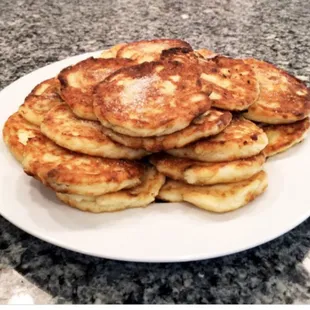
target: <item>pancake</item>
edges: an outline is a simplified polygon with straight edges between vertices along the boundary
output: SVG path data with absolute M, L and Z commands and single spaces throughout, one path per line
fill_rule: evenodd
M 40 133 L 27 141 L 27 145 L 24 152 L 24 157 L 22 163 L 24 170 L 27 174 L 33 176 L 39 180 L 44 184 L 59 192 L 84 195 L 99 195 L 120 190 L 124 188 L 129 188 L 140 184 L 144 168 L 138 163 L 129 161 L 121 160 L 106 159 L 84 155 L 68 151 L 58 146 Z
M 310 90 L 299 80 L 273 65 L 272 64 L 254 59 L 246 59 L 245 62 L 252 67 L 256 75 L 256 77 L 260 85 L 260 94 L 258 99 L 248 110 L 244 115 L 247 118 L 255 121 L 272 124 L 279 124 L 292 123 L 305 118 L 310 114 Z
M 259 93 L 259 86 L 255 76 L 255 74 L 250 65 L 246 64 L 242 59 L 234 59 L 222 56 L 217 56 L 210 59 L 200 61 L 202 70 L 201 78 L 203 89 L 205 88 L 212 91 L 210 98 L 212 101 L 212 106 L 226 110 L 237 111 L 245 110 L 257 100 Z
M 85 154 L 108 158 L 123 159 L 139 159 L 148 154 L 145 150 L 139 149 L 132 149 L 121 145 L 108 138 L 102 131 L 102 127 L 99 122 L 83 120 L 76 117 L 65 103 L 57 106 L 48 112 L 44 120 L 41 125 L 41 132 L 57 144 L 69 150 Z
M 19 107 L 19 112 L 26 120 L 35 125 L 40 126 L 46 113 L 53 107 L 63 102 L 59 95 L 60 91 L 60 84 L 57 78 L 53 78 L 45 81 L 37 85 L 25 99 L 24 103 Z
M 157 197 L 164 200 L 172 202 L 179 202 L 184 201 L 192 204 L 199 208 L 209 211 L 220 213 L 232 211 L 237 209 L 245 205 L 264 192 L 268 184 L 267 175 L 264 171 L 260 171 L 259 173 L 246 180 L 234 183 L 203 186 L 191 185 L 177 181 L 169 180 L 166 183 L 161 189 Z
M 94 87 L 108 76 L 119 69 L 127 66 L 134 65 L 133 61 L 126 59 L 117 59 L 113 58 L 109 59 L 103 59 L 91 57 L 76 64 L 63 69 L 58 75 L 61 85 L 61 95 L 64 100 L 70 107 L 75 115 L 81 118 L 89 120 L 97 120 L 97 119 L 93 111 L 93 93 Z
M 127 44 L 125 43 L 120 43 L 114 46 L 109 49 L 102 51 L 102 52 L 99 57 L 100 58 L 108 59 L 111 58 L 116 58 L 117 54 L 117 53 L 120 49 L 121 48 Z
M 32 95 L 39 96 L 44 95 L 54 97 L 55 95 L 60 93 L 60 84 L 57 78 L 55 77 L 53 78 L 52 78 L 45 80 L 34 87 L 30 94 Z
M 207 137 L 218 134 L 228 126 L 232 118 L 231 112 L 225 111 L 219 111 L 212 109 L 192 121 L 192 123 L 186 128 L 171 134 L 155 137 L 146 137 L 142 138 L 119 134 L 108 128 L 102 128 L 103 132 L 114 141 L 135 149 L 144 149 L 151 152 L 157 152 L 163 150 L 168 150 L 174 148 L 179 148 L 198 140 Z
M 94 103 L 94 112 L 104 127 L 110 128 L 116 132 L 127 135 L 137 137 L 159 136 L 173 133 L 187 127 L 193 119 L 209 110 L 210 104 L 207 94 L 201 92 L 201 85 L 199 79 L 199 66 L 189 66 L 180 62 L 164 60 L 162 61 L 146 63 L 126 68 L 121 69 L 110 76 L 96 87 Z
M 17 112 L 8 118 L 4 126 L 3 131 L 3 138 L 10 151 L 19 162 L 21 163 L 23 159 L 26 145 L 28 140 L 37 135 L 40 134 L 40 128 L 30 123 L 26 120 Z
M 268 139 L 264 131 L 252 122 L 241 117 L 236 117 L 231 122 L 221 133 L 213 137 L 197 141 L 182 148 L 167 150 L 168 153 L 177 157 L 187 158 L 200 161 L 211 162 L 215 162 L 230 161 L 253 156 L 258 154 L 268 145 Z
M 158 171 L 172 179 L 182 181 L 186 183 L 198 185 L 209 185 L 221 183 L 228 183 L 241 181 L 249 178 L 261 171 L 265 162 L 265 157 L 261 152 L 261 154 L 246 158 L 227 162 L 209 163 L 174 157 L 166 154 L 157 154 L 152 156 L 150 160 L 152 164 L 156 167 Z
M 134 42 L 128 43 L 120 49 L 117 53 L 117 58 L 126 58 L 134 60 L 138 63 L 149 62 L 156 61 L 160 59 L 161 52 L 173 48 L 186 48 L 192 50 L 191 46 L 186 42 L 181 40 L 173 39 L 156 39 L 154 40 L 145 40 Z
M 75 208 L 77 208 L 83 211 L 87 211 L 95 213 L 118 211 L 131 208 L 145 207 L 154 201 L 160 189 L 165 182 L 165 177 L 153 168 L 148 167 L 142 179 L 142 183 L 139 185 L 130 189 L 127 189 L 112 193 L 105 194 L 100 196 L 85 196 L 57 193 L 58 198 L 65 203 Z
M 309 117 L 305 119 L 292 124 L 276 125 L 271 125 L 263 126 L 262 128 L 268 136 L 269 141 L 267 146 L 264 150 L 265 155 L 268 157 L 275 155 L 288 149 L 305 139 L 309 129 L 310 125 Z
M 199 50 L 195 50 L 195 53 L 202 57 L 206 59 L 213 58 L 218 55 L 219 54 L 217 54 L 214 52 L 210 50 L 206 49 L 197 49 Z

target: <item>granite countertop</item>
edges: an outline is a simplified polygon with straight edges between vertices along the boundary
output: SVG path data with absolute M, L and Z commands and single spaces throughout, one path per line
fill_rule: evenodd
M 310 43 L 309 28 L 310 2 L 299 0 L 268 1 L 264 0 L 165 1 L 161 0 L 151 2 L 143 0 L 120 1 L 96 0 L 81 1 L 1 0 L 0 5 L 0 89 L 4 87 L 23 75 L 52 62 L 80 53 L 106 48 L 118 42 L 157 37 L 175 37 L 185 39 L 195 47 L 205 47 L 231 56 L 250 55 L 273 62 L 295 74 L 307 83 L 310 72 Z M 74 253 L 43 242 L 18 229 L 0 217 L 0 303 L 14 302 L 59 303 L 310 303 L 310 220 L 306 221 L 297 228 L 274 241 L 254 249 L 227 257 L 197 262 L 169 264 L 148 264 L 120 262 L 96 258 Z

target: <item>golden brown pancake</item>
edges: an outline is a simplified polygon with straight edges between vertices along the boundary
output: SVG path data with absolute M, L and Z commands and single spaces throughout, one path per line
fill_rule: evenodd
M 60 93 L 60 84 L 57 78 L 55 77 L 43 81 L 36 86 L 34 88 L 31 92 L 31 93 L 29 94 L 38 96 L 43 95 L 54 97 L 55 95 Z
M 180 62 L 166 60 L 157 62 L 145 63 L 139 65 L 121 69 L 110 76 L 96 87 L 94 103 L 94 112 L 104 127 L 110 128 L 116 132 L 130 136 L 139 137 L 159 136 L 161 135 L 170 134 L 183 129 L 189 125 L 193 119 L 209 110 L 210 106 L 210 102 L 207 95 L 201 91 L 201 86 L 199 78 L 199 70 L 198 66 L 189 66 Z
M 48 112 L 41 125 L 41 132 L 57 144 L 67 149 L 85 154 L 108 158 L 123 159 L 139 159 L 148 154 L 145 150 L 139 149 L 132 149 L 114 142 L 103 133 L 101 124 L 99 122 L 83 120 L 76 117 L 71 110 L 66 104 L 62 104 L 55 107 Z
M 259 173 L 246 180 L 234 183 L 213 185 L 205 186 L 191 185 L 177 181 L 171 180 L 167 180 L 166 184 L 161 189 L 158 196 L 160 199 L 173 202 L 177 202 L 186 201 L 202 209 L 218 213 L 228 212 L 239 208 L 245 205 L 264 192 L 268 184 L 267 175 L 264 171 L 260 171 Z
M 141 178 L 143 174 L 143 167 L 135 162 L 123 160 L 106 159 L 84 155 L 68 151 L 58 146 L 43 135 L 39 135 L 36 137 L 28 140 L 27 146 L 22 164 L 26 173 L 37 178 L 44 184 L 58 192 L 83 195 L 95 196 L 135 186 L 141 182 Z
M 212 106 L 223 109 L 235 111 L 241 111 L 246 109 L 250 106 L 257 100 L 259 93 L 259 86 L 255 76 L 255 74 L 250 65 L 246 64 L 242 59 L 234 59 L 222 56 L 217 56 L 210 59 L 200 61 L 202 70 L 201 79 L 203 88 L 210 90 L 210 87 L 212 91 L 210 98 L 212 101 Z
M 138 63 L 149 62 L 156 61 L 160 59 L 161 51 L 173 48 L 186 48 L 192 50 L 191 46 L 186 42 L 181 40 L 171 39 L 157 39 L 153 40 L 146 40 L 128 43 L 120 49 L 117 53 L 117 58 L 126 58 L 134 60 Z
M 290 124 L 278 125 L 271 125 L 263 126 L 262 128 L 267 135 L 269 141 L 267 146 L 264 150 L 265 155 L 268 157 L 275 155 L 281 152 L 285 151 L 303 140 L 306 136 L 309 130 L 310 124 L 309 118 Z
M 61 84 L 61 95 L 64 100 L 70 107 L 75 115 L 81 118 L 89 120 L 97 120 L 97 119 L 93 111 L 93 91 L 95 86 L 111 74 L 121 68 L 133 65 L 135 63 L 128 59 L 115 59 L 117 58 L 105 59 L 96 58 L 91 57 L 76 64 L 63 69 L 58 76 Z
M 120 43 L 114 46 L 109 49 L 102 51 L 102 52 L 99 57 L 100 58 L 108 59 L 111 58 L 116 58 L 117 54 L 117 53 L 122 47 L 126 45 L 126 43 Z
M 133 137 L 120 134 L 108 128 L 102 128 L 103 132 L 114 141 L 118 142 L 123 145 L 136 149 L 144 149 L 151 152 L 157 152 L 163 150 L 168 150 L 174 148 L 179 148 L 205 137 L 216 135 L 227 127 L 231 121 L 232 117 L 231 113 L 227 111 L 219 111 L 212 109 L 192 121 L 192 123 L 186 128 L 171 134 L 155 137 Z
M 159 154 L 153 155 L 150 160 L 152 164 L 156 167 L 158 171 L 172 179 L 182 181 L 186 183 L 198 185 L 207 185 L 223 183 L 229 183 L 241 181 L 249 178 L 261 171 L 265 162 L 265 157 L 263 153 L 248 158 L 236 160 L 235 161 L 211 163 L 196 161 L 190 159 L 174 157 L 163 153 Z
M 24 155 L 25 148 L 28 140 L 37 135 L 40 134 L 40 128 L 30 123 L 26 120 L 17 112 L 8 118 L 4 126 L 3 131 L 3 138 L 10 151 L 19 162 L 21 163 L 23 159 Z
M 130 208 L 146 207 L 147 206 L 154 201 L 160 189 L 165 182 L 165 177 L 154 168 L 148 167 L 143 176 L 141 184 L 135 187 L 112 193 L 108 193 L 100 196 L 86 196 L 58 193 L 57 194 L 58 198 L 67 204 L 75 208 L 77 208 L 83 211 L 87 211 L 96 213 L 103 212 L 109 212 L 118 211 Z
M 258 154 L 265 148 L 268 143 L 268 139 L 264 131 L 252 122 L 241 117 L 236 117 L 231 122 L 221 133 L 215 136 L 197 141 L 182 148 L 168 150 L 167 152 L 172 155 L 183 158 L 187 158 L 200 161 L 211 162 L 215 162 L 230 161 L 253 156 Z
M 26 173 L 33 176 L 39 180 L 44 184 L 59 192 L 86 195 L 100 195 L 109 192 L 117 191 L 125 188 L 129 188 L 140 184 L 144 171 L 144 167 L 139 163 L 123 160 L 106 159 L 84 155 L 68 151 L 58 146 L 41 134 L 39 128 L 29 123 L 16 112 L 9 118 L 4 127 L 3 132 L 4 139 L 13 155 L 21 162 Z
M 310 114 L 310 91 L 302 82 L 272 64 L 254 59 L 246 59 L 245 62 L 252 67 L 260 86 L 260 94 L 258 99 L 248 110 L 244 115 L 247 118 L 255 121 L 273 124 L 279 124 L 292 123 L 305 118 Z
M 26 120 L 35 125 L 40 126 L 41 123 L 46 113 L 53 107 L 63 102 L 59 95 L 60 91 L 60 84 L 57 78 L 53 78 L 45 81 L 37 85 L 25 99 L 24 103 L 19 107 L 19 112 Z

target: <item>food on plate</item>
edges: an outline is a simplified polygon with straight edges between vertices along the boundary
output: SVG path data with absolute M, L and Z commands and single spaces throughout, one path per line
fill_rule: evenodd
M 265 155 L 262 153 L 251 157 L 223 162 L 206 162 L 196 161 L 186 158 L 180 158 L 171 156 L 167 154 L 162 153 L 160 154 L 154 154 L 149 161 L 156 167 L 159 172 L 172 179 L 182 181 L 189 184 L 201 185 L 205 185 L 236 182 L 247 179 L 262 170 L 265 162 Z
M 16 159 L 21 163 L 24 157 L 25 150 L 28 140 L 40 134 L 40 128 L 32 124 L 22 117 L 20 113 L 16 112 L 8 118 L 4 126 L 3 131 L 3 138 L 7 146 Z
M 3 133 L 4 139 L 15 157 L 21 162 L 26 173 L 33 176 L 46 185 L 60 192 L 93 195 L 97 195 L 130 187 L 140 184 L 144 169 L 140 163 L 132 161 L 108 159 L 84 155 L 69 151 L 56 145 L 42 134 L 38 128 L 26 121 L 20 114 L 16 113 L 7 120 Z
M 113 58 L 109 59 L 97 59 L 92 57 L 64 69 L 57 75 L 61 85 L 61 96 L 65 102 L 69 105 L 75 115 L 81 118 L 89 120 L 97 120 L 97 119 L 93 111 L 93 91 L 95 86 L 111 74 L 121 68 L 132 65 L 135 63 L 128 59 L 117 59 Z
M 246 59 L 245 61 L 253 70 L 260 86 L 260 93 L 258 98 L 254 104 L 250 106 L 244 115 L 245 117 L 254 121 L 272 124 L 281 124 L 292 123 L 305 118 L 310 115 L 310 90 L 300 81 L 286 72 L 269 63 L 254 59 Z
M 257 100 L 259 93 L 259 86 L 255 76 L 255 74 L 250 65 L 246 64 L 243 59 L 234 59 L 222 56 L 218 56 L 205 60 L 200 60 L 202 70 L 201 79 L 203 88 L 211 89 L 210 99 L 212 100 L 212 106 L 223 109 L 235 111 L 240 111 L 245 110 Z
M 58 146 L 50 140 L 41 134 L 29 140 L 28 141 L 26 150 L 22 164 L 25 172 L 29 175 L 34 176 L 39 179 L 43 183 L 56 191 L 60 192 L 84 195 L 98 195 L 134 186 L 140 183 L 143 173 L 143 169 L 139 163 L 131 161 L 101 158 L 81 154 L 69 151 Z
M 41 132 L 57 144 L 69 150 L 85 154 L 108 158 L 123 159 L 140 159 L 148 154 L 145 150 L 129 148 L 112 141 L 107 135 L 105 135 L 99 122 L 85 120 L 77 118 L 66 104 L 61 104 L 50 110 L 46 115 L 41 125 Z
M 143 176 L 141 184 L 138 185 L 129 189 L 124 189 L 116 192 L 104 194 L 100 196 L 86 196 L 58 193 L 56 194 L 59 199 L 69 205 L 80 210 L 92 212 L 94 213 L 118 211 L 131 208 L 145 207 L 154 201 L 160 189 L 165 182 L 165 177 L 153 167 L 147 167 Z
M 121 69 L 111 75 L 96 87 L 94 105 L 94 111 L 97 117 L 103 126 L 125 135 L 142 137 L 157 136 L 169 134 L 185 128 L 191 123 L 193 119 L 204 113 L 210 109 L 210 101 L 207 94 L 201 91 L 201 86 L 199 78 L 199 68 L 196 66 L 189 66 L 180 62 L 166 60 L 155 62 L 149 62 L 134 66 Z
M 275 125 L 271 125 L 263 126 L 262 128 L 267 135 L 268 139 L 268 145 L 264 150 L 264 154 L 268 157 L 275 155 L 286 150 L 290 148 L 296 144 L 304 140 L 309 130 L 310 124 L 309 118 L 293 123 L 289 124 Z
M 304 139 L 309 129 L 310 97 L 309 89 L 299 80 L 273 65 L 256 59 L 235 59 L 220 55 L 206 49 L 193 50 L 189 43 L 176 39 L 156 39 L 120 43 L 101 53 L 98 58 L 91 57 L 61 70 L 57 76 L 39 83 L 24 100 L 18 111 L 9 117 L 3 128 L 3 138 L 9 150 L 21 164 L 25 172 L 53 190 L 61 201 L 74 208 L 95 213 L 117 211 L 147 206 L 157 199 L 174 202 L 187 202 L 202 209 L 219 213 L 231 211 L 240 208 L 263 193 L 267 187 L 267 173 L 263 170 L 266 158 L 286 150 Z
M 221 213 L 235 210 L 245 205 L 264 192 L 268 185 L 267 174 L 263 171 L 260 172 L 248 179 L 234 183 L 200 186 L 187 184 L 182 182 L 171 180 L 169 179 L 161 189 L 157 198 L 171 202 L 180 202 L 184 201 L 202 209 L 214 212 Z
M 152 40 L 146 40 L 129 43 L 126 44 L 119 49 L 116 56 L 118 58 L 125 58 L 134 60 L 139 63 L 156 61 L 160 59 L 162 51 L 167 50 L 174 48 L 184 48 L 192 50 L 190 44 L 184 41 L 175 39 L 156 39 Z
M 19 112 L 26 120 L 35 125 L 40 126 L 46 113 L 53 107 L 63 102 L 59 95 L 60 91 L 60 84 L 57 78 L 51 78 L 37 85 L 25 99 L 24 103 L 19 107 Z
M 140 149 L 144 149 L 151 152 L 157 152 L 163 150 L 168 150 L 174 148 L 179 148 L 198 140 L 204 138 L 218 134 L 228 126 L 231 121 L 232 117 L 231 113 L 227 111 L 220 111 L 213 109 L 211 109 L 193 120 L 188 127 L 168 135 L 148 137 L 133 137 L 126 135 L 120 134 L 108 128 L 102 127 L 103 132 L 114 141 L 131 148 Z
M 235 160 L 250 157 L 258 154 L 268 145 L 268 138 L 262 129 L 252 122 L 241 117 L 235 117 L 227 127 L 222 132 L 215 136 L 197 141 L 182 148 L 177 148 L 166 151 L 173 156 L 208 162 L 218 162 Z

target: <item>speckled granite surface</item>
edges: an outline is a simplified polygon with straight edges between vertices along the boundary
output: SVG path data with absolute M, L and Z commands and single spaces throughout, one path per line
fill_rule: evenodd
M 195 47 L 206 47 L 232 56 L 251 55 L 271 61 L 289 70 L 307 82 L 310 72 L 310 43 L 309 28 L 310 2 L 293 0 L 273 1 L 266 0 L 220 1 L 144 1 L 140 0 L 122 1 L 91 0 L 85 1 L 17 1 L 1 0 L 0 5 L 0 88 L 7 86 L 14 80 L 35 69 L 58 60 L 87 51 L 93 51 L 111 46 L 116 42 L 156 37 L 178 37 L 187 40 Z M 89 257 L 58 248 L 32 237 L 0 218 L 0 303 L 15 302 L 60 303 L 310 303 L 310 219 L 293 231 L 274 241 L 255 249 L 228 257 L 199 262 L 176 264 L 140 264 L 119 262 Z

